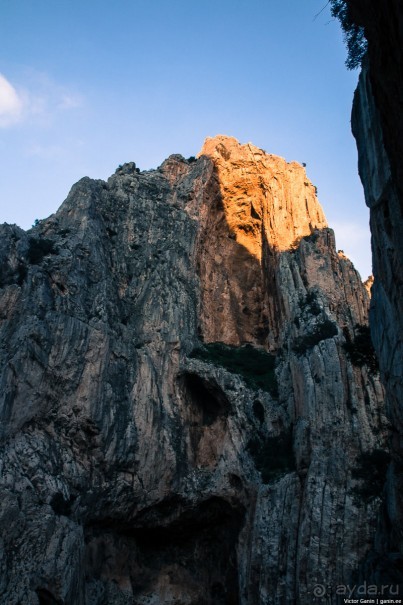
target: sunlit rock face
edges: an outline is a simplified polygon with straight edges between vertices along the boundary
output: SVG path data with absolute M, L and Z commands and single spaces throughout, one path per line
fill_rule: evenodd
M 306 175 L 305 169 L 296 162 L 287 163 L 283 158 L 269 154 L 249 143 L 241 146 L 235 138 L 221 136 L 207 138 L 199 155 L 211 158 L 215 166 L 223 210 L 229 230 L 237 243 L 243 245 L 251 255 L 261 262 L 265 242 L 278 251 L 290 250 L 300 238 L 311 234 L 313 230 L 328 227 L 323 211 L 316 198 L 315 188 Z
M 133 163 L 123 165 L 106 183 L 85 178 L 75 185 L 58 212 L 27 232 L 8 224 L 1 228 L 0 350 L 1 414 L 0 513 L 2 548 L 0 552 L 0 595 L 5 603 L 90 605 L 121 604 L 231 605 L 312 604 L 317 584 L 327 587 L 351 582 L 373 539 L 388 456 L 385 447 L 387 428 L 383 413 L 383 393 L 367 334 L 368 294 L 350 261 L 335 251 L 334 239 L 302 167 L 225 136 L 208 139 L 198 159 L 171 156 L 157 170 L 140 173 Z
M 202 298 L 201 319 L 203 337 L 207 341 L 221 341 L 236 345 L 245 342 L 265 343 L 269 334 L 277 336 L 278 318 L 270 315 L 272 307 L 268 300 L 276 295 L 276 287 L 272 283 L 271 267 L 267 267 L 269 255 L 293 249 L 302 237 L 310 235 L 315 228 L 321 229 L 327 227 L 326 219 L 315 195 L 315 188 L 307 177 L 304 168 L 296 162 L 288 163 L 282 158 L 268 154 L 251 144 L 240 145 L 235 138 L 219 136 L 207 139 L 199 155 L 212 159 L 213 174 L 208 187 L 204 191 L 208 208 L 210 196 L 216 205 L 215 211 L 208 213 L 200 235 L 199 273 L 202 280 L 201 294 Z

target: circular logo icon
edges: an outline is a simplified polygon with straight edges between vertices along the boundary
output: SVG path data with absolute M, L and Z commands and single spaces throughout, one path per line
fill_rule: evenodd
M 313 593 L 315 597 L 323 597 L 326 593 L 326 589 L 324 585 L 318 584 L 314 587 Z

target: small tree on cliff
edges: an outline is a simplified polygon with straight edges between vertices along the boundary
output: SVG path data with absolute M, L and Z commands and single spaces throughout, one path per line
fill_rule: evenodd
M 348 55 L 346 61 L 346 65 L 348 69 L 352 70 L 360 67 L 363 58 L 367 49 L 367 41 L 364 35 L 364 29 L 353 21 L 349 6 L 345 0 L 330 0 L 331 14 L 340 21 L 344 36 L 344 40 L 347 47 Z

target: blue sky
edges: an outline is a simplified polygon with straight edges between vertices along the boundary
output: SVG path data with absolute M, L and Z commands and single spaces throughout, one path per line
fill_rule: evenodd
M 348 72 L 344 66 L 345 50 L 338 24 L 331 20 L 328 6 L 317 17 L 327 0 L 205 0 L 197 2 L 174 0 L 21 0 L 0 0 L 0 220 L 29 228 L 36 218 L 43 218 L 55 211 L 64 199 L 73 183 L 83 176 L 106 179 L 122 163 L 133 160 L 142 169 L 157 167 L 169 154 L 196 155 L 207 135 L 228 134 L 244 143 L 251 142 L 269 152 L 307 164 L 307 173 L 315 185 L 330 225 L 335 229 L 337 245 L 351 257 L 364 278 L 371 272 L 368 214 L 357 172 L 357 155 L 350 129 L 350 110 L 358 72 Z

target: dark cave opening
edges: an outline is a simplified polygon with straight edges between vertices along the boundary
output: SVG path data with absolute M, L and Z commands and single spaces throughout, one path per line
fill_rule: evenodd
M 59 605 L 61 604 L 60 600 L 56 599 L 47 589 L 40 588 L 36 590 L 37 597 L 38 595 L 39 605 Z
M 104 520 L 86 528 L 86 578 L 88 586 L 102 585 L 104 595 L 117 590 L 130 595 L 134 603 L 142 603 L 150 599 L 182 605 L 239 605 L 237 546 L 238 536 L 243 523 L 244 511 L 240 505 L 234 505 L 218 497 L 213 497 L 192 508 L 179 500 L 157 510 L 150 509 L 130 525 L 111 520 Z M 90 605 L 98 605 L 96 600 Z
M 193 408 L 193 411 L 196 416 L 201 415 L 201 423 L 206 426 L 210 426 L 220 417 L 224 417 L 228 415 L 230 411 L 230 404 L 225 394 L 217 384 L 207 380 L 194 373 L 188 372 L 181 376 L 182 387 L 186 398 Z
M 183 402 L 185 406 L 186 423 L 183 435 L 188 447 L 187 459 L 194 466 L 200 468 L 214 468 L 218 463 L 227 439 L 228 427 L 227 419 L 231 411 L 231 405 L 226 395 L 220 386 L 213 378 L 201 376 L 193 372 L 185 372 L 179 376 L 178 380 Z

